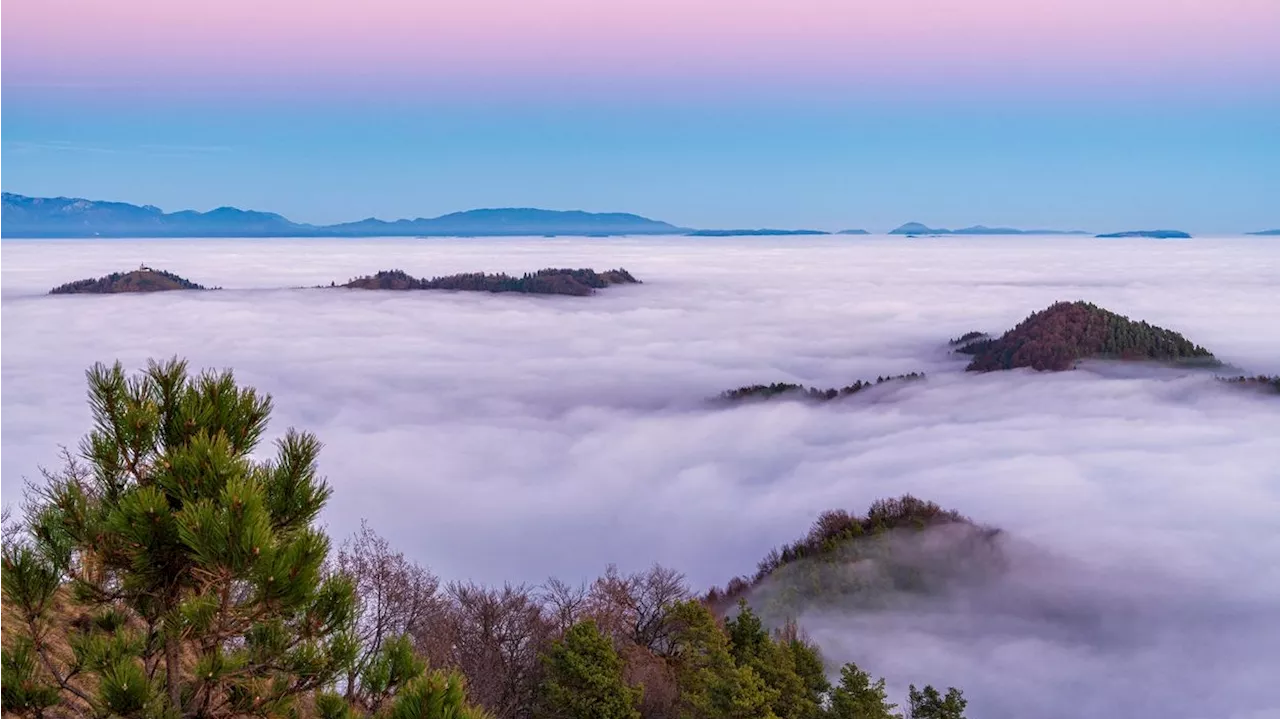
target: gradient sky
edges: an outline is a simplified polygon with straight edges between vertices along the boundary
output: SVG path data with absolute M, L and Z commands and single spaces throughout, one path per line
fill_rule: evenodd
M 3 5 L 3 184 L 6 191 L 151 203 L 170 210 L 231 205 L 278 211 L 298 221 L 327 222 L 365 217 L 429 216 L 477 206 L 534 206 L 631 211 L 693 226 L 891 227 L 910 219 L 944 227 L 978 223 L 1109 229 L 1161 226 L 1200 231 L 1238 231 L 1280 226 L 1280 1 L 1268 0 L 370 0 L 359 3 L 241 0 L 197 4 L 156 0 L 10 0 Z

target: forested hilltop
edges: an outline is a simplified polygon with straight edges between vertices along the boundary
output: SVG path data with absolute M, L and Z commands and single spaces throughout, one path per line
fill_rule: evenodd
M 3 556 L 3 711 L 13 716 L 163 718 L 282 717 L 422 719 L 890 719 L 959 719 L 967 704 L 960 690 L 910 687 L 900 713 L 883 684 L 852 663 L 833 668 L 793 620 L 770 628 L 746 599 L 768 579 L 811 560 L 830 561 L 848 546 L 957 525 L 974 526 L 959 515 L 910 497 L 876 503 L 864 518 L 837 511 L 823 515 L 806 538 L 767 557 L 755 578 L 699 598 L 678 571 L 659 566 L 629 575 L 611 567 L 591 584 L 573 585 L 553 579 L 540 586 L 446 583 L 397 552 L 369 526 L 335 549 L 315 520 L 333 493 L 316 469 L 321 443 L 309 433 L 289 430 L 270 453 L 257 452 L 272 410 L 271 398 L 238 384 L 230 372 L 190 375 L 184 362 L 171 359 L 130 377 L 120 365 L 97 365 L 87 372 L 93 428 L 61 468 L 31 487 L 22 518 L 5 518 Z
M 64 284 L 50 290 L 49 294 L 97 294 L 151 292 L 182 290 L 204 290 L 208 288 L 167 271 L 149 268 L 144 265 L 137 270 L 126 272 L 117 272 L 98 278 L 89 278 Z
M 1211 352 L 1173 331 L 1130 319 L 1087 302 L 1057 302 L 1031 315 L 996 340 L 977 332 L 971 332 L 952 342 L 958 352 L 974 355 L 966 370 L 982 372 L 1027 367 L 1039 370 L 1059 371 L 1072 369 L 1078 361 L 1085 359 L 1149 360 L 1162 362 L 1215 366 L 1220 364 Z

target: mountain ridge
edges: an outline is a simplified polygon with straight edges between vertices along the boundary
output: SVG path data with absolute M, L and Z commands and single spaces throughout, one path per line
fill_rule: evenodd
M 504 236 L 554 234 L 682 234 L 688 229 L 630 213 L 613 212 L 595 213 L 578 210 L 549 210 L 534 208 L 484 208 L 455 212 L 431 218 L 384 220 L 373 218 L 321 226 L 294 222 L 278 214 L 224 206 L 205 212 L 184 210 L 168 213 L 154 206 L 66 197 L 42 198 L 4 192 L 1 230 L 5 236 L 26 238 L 131 237 L 349 237 L 384 236 Z

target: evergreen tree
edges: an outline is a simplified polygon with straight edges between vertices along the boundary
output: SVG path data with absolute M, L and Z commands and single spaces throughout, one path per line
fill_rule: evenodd
M 912 684 L 909 688 L 909 712 L 908 719 L 964 719 L 964 711 L 967 705 L 967 701 L 960 690 L 950 687 L 944 697 L 939 691 L 930 685 L 926 686 L 920 691 Z
M 821 694 L 811 691 L 810 683 L 797 672 L 796 657 L 787 643 L 775 640 L 764 627 L 762 622 L 743 598 L 738 603 L 738 615 L 725 621 L 725 628 L 729 638 L 731 653 L 739 667 L 749 667 L 759 676 L 769 690 L 773 712 L 781 719 L 811 719 L 819 714 Z
M 828 715 L 831 719 L 902 719 L 901 715 L 892 712 L 897 705 L 888 702 L 884 679 L 880 679 L 873 683 L 869 675 L 851 662 L 844 665 L 841 670 L 841 682 L 831 691 Z
M 731 653 L 729 638 L 706 607 L 694 599 L 675 604 L 667 617 L 674 628 L 672 635 L 672 655 L 679 697 L 677 702 L 678 714 L 681 719 L 778 719 L 770 707 L 776 695 L 749 666 L 737 666 Z
M 329 685 L 355 653 L 349 630 L 353 612 L 352 588 L 347 578 L 322 573 L 329 539 L 312 524 L 331 492 L 315 471 L 320 444 L 312 435 L 290 431 L 278 441 L 274 458 L 260 462 L 250 457 L 266 430 L 271 400 L 237 384 L 229 371 L 189 377 L 185 363 L 174 359 L 128 378 L 121 366 L 96 365 L 87 372 L 94 427 L 61 473 L 46 473 L 46 483 L 32 494 L 24 539 L 4 543 L 2 592 L 21 624 L 21 641 L 4 659 L 6 693 L 37 656 L 61 702 L 82 712 L 128 717 L 267 716 L 289 712 L 297 697 Z M 65 603 L 81 616 L 70 630 L 60 627 L 54 603 Z M 31 710 L 48 698 L 40 688 L 19 683 Z
M 623 663 L 610 640 L 601 633 L 594 621 L 586 620 L 572 625 L 560 640 L 556 641 L 544 657 L 546 676 L 542 687 L 541 714 L 549 719 L 639 719 L 640 715 L 636 707 L 640 699 L 641 691 L 625 684 L 623 680 Z

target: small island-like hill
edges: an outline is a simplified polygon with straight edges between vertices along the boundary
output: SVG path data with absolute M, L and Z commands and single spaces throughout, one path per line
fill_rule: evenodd
M 623 268 L 600 272 L 590 269 L 566 269 L 548 268 L 516 277 L 505 274 L 466 273 L 427 279 L 413 277 L 402 270 L 383 270 L 373 275 L 356 278 L 342 285 L 343 288 L 373 290 L 445 290 L 499 293 L 504 292 L 557 295 L 586 296 L 594 294 L 596 290 L 617 284 L 639 284 L 638 280 Z
M 708 229 L 696 230 L 686 233 L 687 236 L 698 237 L 724 237 L 747 236 L 785 236 L 808 235 L 827 235 L 831 233 L 825 231 L 805 229 L 785 229 L 759 228 L 757 229 Z
M 834 234 L 841 235 L 870 235 L 871 233 L 864 229 L 845 229 L 837 232 Z
M 1110 239 L 1119 238 L 1143 238 L 1166 239 L 1189 239 L 1193 236 L 1184 231 L 1163 229 L 1161 230 L 1140 230 L 1098 234 L 1096 238 L 1106 238 Z
M 1143 360 L 1214 367 L 1220 365 L 1212 353 L 1176 332 L 1127 318 L 1087 302 L 1060 302 L 1033 314 L 995 340 L 975 331 L 953 341 L 957 352 L 974 355 L 966 370 L 984 372 L 1027 367 L 1045 371 L 1061 371 L 1073 369 L 1080 360 L 1091 359 Z
M 1078 230 L 1033 229 L 1027 230 L 1008 227 L 990 227 L 983 225 L 977 225 L 953 230 L 945 228 L 933 228 L 918 222 L 908 222 L 889 232 L 890 235 L 906 235 L 910 236 L 931 235 L 973 235 L 980 236 L 987 235 L 991 236 L 1000 235 L 1076 235 L 1089 233 Z
M 210 289 L 172 273 L 147 267 L 143 264 L 139 269 L 127 272 L 117 272 L 98 278 L 90 278 L 67 283 L 51 289 L 49 294 L 102 294 L 156 292 L 182 290 L 203 290 Z
M 1272 229 L 1253 232 L 1245 233 L 1253 236 L 1280 236 L 1280 228 Z

